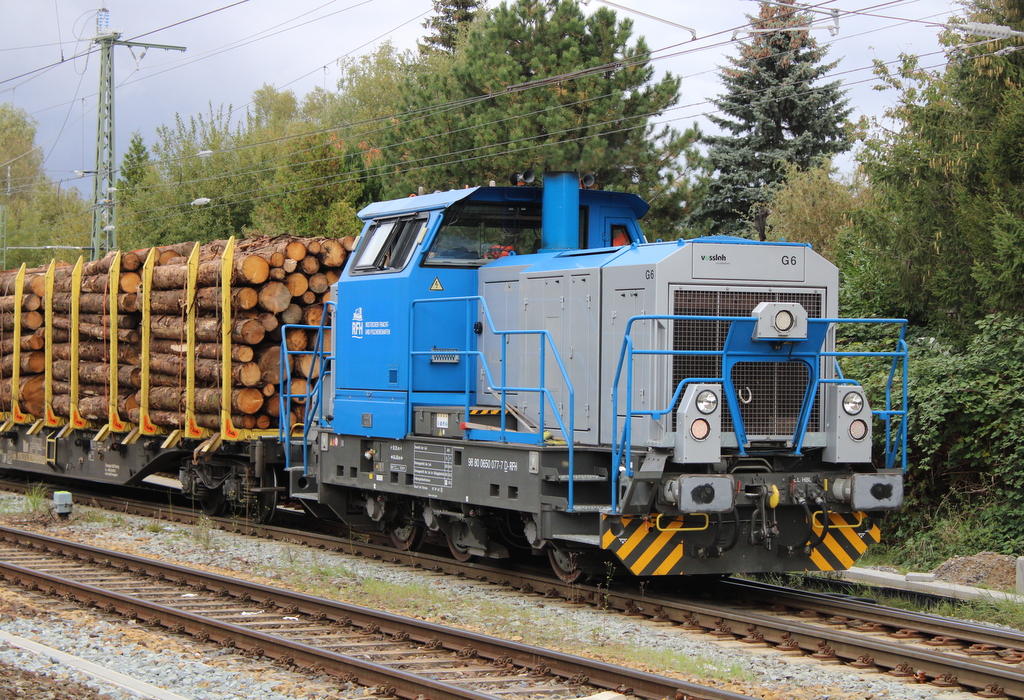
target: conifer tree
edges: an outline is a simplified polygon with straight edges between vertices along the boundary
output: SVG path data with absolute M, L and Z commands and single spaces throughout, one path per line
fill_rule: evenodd
M 118 180 L 118 185 L 119 198 L 123 201 L 131 198 L 142 185 L 150 162 L 149 152 L 140 133 L 136 131 L 132 135 L 128 148 L 123 157 Z
M 405 116 L 392 131 L 392 143 L 385 151 L 394 173 L 386 179 L 387 195 L 404 196 L 422 185 L 429 190 L 456 188 L 469 184 L 508 183 L 510 174 L 527 170 L 569 170 L 595 174 L 598 186 L 635 192 L 643 196 L 659 193 L 666 202 L 673 198 L 666 190 L 684 182 L 678 158 L 692 141 L 670 128 L 657 129 L 650 121 L 678 101 L 679 79 L 669 74 L 656 82 L 643 37 L 631 44 L 632 22 L 601 6 L 587 17 L 574 0 L 515 0 L 492 9 L 473 23 L 454 56 L 430 56 L 403 87 Z
M 787 163 L 807 169 L 827 157 L 846 151 L 852 145 L 846 119 L 851 114 L 839 82 L 819 83 L 820 79 L 838 63 L 821 63 L 827 53 L 805 29 L 811 18 L 793 7 L 791 0 L 774 3 L 761 2 L 759 16 L 751 19 L 753 32 L 749 41 L 741 45 L 739 57 L 729 59 L 730 64 L 720 70 L 727 91 L 713 102 L 721 113 L 708 116 L 725 134 L 706 137 L 709 164 L 717 173 L 695 218 L 707 222 L 715 233 L 740 233 L 751 228 L 747 221 L 770 196 L 770 186 L 784 181 Z
M 434 33 L 424 37 L 424 42 L 419 45 L 421 54 L 425 54 L 435 51 L 454 53 L 461 25 L 471 20 L 482 4 L 481 0 L 433 0 L 435 15 L 424 22 L 423 26 Z

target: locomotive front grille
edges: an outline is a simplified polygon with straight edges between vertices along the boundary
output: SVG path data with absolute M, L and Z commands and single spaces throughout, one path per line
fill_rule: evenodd
M 793 437 L 808 380 L 806 365 L 790 362 L 779 363 L 741 362 L 734 366 L 731 378 L 738 394 L 740 412 L 748 437 Z M 673 314 L 697 316 L 748 316 L 760 302 L 793 302 L 801 304 L 812 318 L 822 318 L 823 296 L 818 292 L 736 291 L 673 289 Z M 722 321 L 687 320 L 673 322 L 673 351 L 720 351 L 723 347 L 730 323 Z M 673 356 L 672 389 L 685 378 L 713 378 L 721 376 L 721 358 L 717 356 Z M 820 413 L 816 397 L 808 426 L 810 432 L 820 432 Z M 735 431 L 728 409 L 722 413 L 722 431 L 727 432 Z M 673 429 L 676 416 L 673 411 Z

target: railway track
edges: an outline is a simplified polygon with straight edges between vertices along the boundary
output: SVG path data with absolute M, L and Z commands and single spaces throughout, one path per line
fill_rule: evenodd
M 959 687 L 985 697 L 1024 698 L 1024 633 L 884 607 L 857 599 L 797 591 L 732 579 L 716 583 L 713 597 L 703 590 L 700 597 L 685 597 L 657 582 L 651 587 L 610 581 L 599 585 L 566 584 L 546 572 L 516 571 L 482 562 L 462 563 L 437 553 L 397 551 L 380 541 L 370 541 L 364 536 L 344 539 L 332 534 L 320 534 L 278 527 L 252 525 L 228 518 L 219 525 L 232 530 L 452 574 L 501 585 L 526 593 L 591 605 L 634 616 L 672 622 L 689 631 L 705 633 L 723 640 L 740 640 L 753 646 L 770 647 L 783 653 L 807 655 L 827 663 L 844 663 L 859 670 L 883 672 L 899 678 L 912 678 L 944 688 Z M 191 514 L 161 506 L 130 504 L 116 498 L 117 510 L 189 521 Z
M 748 696 L 699 685 L 403 617 L 5 527 L 0 527 L 0 577 L 30 590 L 40 591 L 173 632 L 234 648 L 246 654 L 319 670 L 369 688 L 373 695 L 452 700 L 526 699 L 576 697 L 611 690 L 650 699 L 701 700 L 751 700 Z

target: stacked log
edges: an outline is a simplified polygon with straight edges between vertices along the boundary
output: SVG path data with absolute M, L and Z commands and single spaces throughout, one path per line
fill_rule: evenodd
M 296 398 L 282 417 L 280 403 L 282 325 L 320 323 L 331 282 L 337 281 L 348 252 L 344 240 L 281 237 L 236 242 L 228 280 L 220 280 L 226 241 L 216 241 L 200 246 L 196 299 L 195 394 L 196 422 L 202 427 L 219 430 L 222 395 L 222 355 L 231 354 L 231 417 L 236 428 L 275 429 L 282 420 L 292 424 L 303 419 L 304 399 Z M 110 340 L 112 316 L 117 322 L 118 412 L 122 420 L 136 423 L 141 419 L 143 363 L 142 352 L 142 269 L 150 250 L 122 254 L 118 279 L 109 278 L 114 256 L 84 264 L 79 297 L 79 323 L 71 326 L 72 267 L 55 269 L 51 321 L 53 409 L 58 416 L 70 415 L 71 337 L 78 334 L 79 410 L 85 419 L 105 423 L 109 404 Z M 192 243 L 156 247 L 149 304 L 148 403 L 150 422 L 169 427 L 183 427 L 185 418 L 187 358 L 186 286 L 188 275 L 187 257 L 194 247 Z M 0 272 L 0 409 L 10 410 L 14 345 L 21 347 L 19 394 L 22 410 L 41 417 L 43 411 L 42 384 L 46 268 L 28 271 L 22 301 L 22 335 L 13 339 L 14 306 L 13 285 L 16 272 Z M 302 392 L 321 369 L 311 356 L 300 356 L 289 363 L 293 394 Z M 290 328 L 284 335 L 289 350 L 313 350 L 316 332 Z M 222 315 L 222 283 L 230 286 L 231 316 L 225 320 Z M 229 324 L 230 342 L 226 348 L 222 341 L 223 323 Z M 113 309 L 110 294 L 112 285 L 118 291 Z
M 45 293 L 45 267 L 26 270 L 20 309 L 16 308 L 15 284 L 18 271 L 0 272 L 0 410 L 12 411 L 12 398 L 16 396 L 22 411 L 41 416 L 44 409 L 44 377 L 45 361 L 43 329 L 43 297 Z M 20 350 L 18 390 L 12 391 L 14 368 L 14 354 L 16 345 Z M 21 320 L 20 337 L 14 337 L 15 314 L 20 314 Z

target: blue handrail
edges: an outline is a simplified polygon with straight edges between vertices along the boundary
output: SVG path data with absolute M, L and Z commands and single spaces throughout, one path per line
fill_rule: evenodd
M 298 424 L 293 425 L 289 423 L 290 403 L 293 398 L 301 397 L 305 399 L 305 412 L 302 423 L 301 439 L 303 471 L 304 475 L 308 475 L 308 434 L 316 418 L 320 427 L 326 427 L 323 421 L 317 419 L 323 400 L 323 379 L 331 373 L 336 356 L 332 351 L 324 351 L 324 337 L 328 319 L 336 306 L 335 302 L 326 300 L 319 325 L 297 324 L 287 324 L 281 327 L 282 338 L 281 343 L 279 437 L 279 441 L 286 444 L 285 455 L 285 469 L 291 469 L 291 447 L 294 429 Z M 315 380 L 310 378 L 303 393 L 294 395 L 291 390 L 291 358 L 304 355 L 312 355 L 310 375 L 318 369 L 318 375 Z M 316 332 L 313 349 L 292 350 L 287 347 L 287 332 L 296 329 Z
M 635 350 L 632 333 L 634 322 L 663 320 L 684 321 L 695 320 L 750 324 L 756 319 L 750 316 L 741 317 L 690 315 L 639 315 L 630 318 L 627 323 L 612 385 L 612 512 L 617 511 L 619 468 L 624 467 L 625 476 L 633 477 L 632 453 L 632 418 L 643 416 L 658 419 L 671 412 L 678 401 L 686 385 L 699 382 L 721 382 L 728 390 L 724 392 L 736 434 L 739 454 L 745 454 L 746 433 L 732 387 L 729 369 L 739 358 L 749 361 L 797 360 L 809 367 L 809 381 L 794 435 L 794 454 L 800 454 L 817 388 L 822 384 L 860 384 L 844 378 L 838 364 L 839 357 L 892 357 L 885 393 L 885 409 L 871 411 L 886 425 L 885 468 L 893 468 L 896 454 L 900 453 L 902 470 L 906 472 L 906 457 L 909 353 L 905 339 L 906 321 L 901 319 L 808 319 L 809 331 L 815 325 L 825 325 L 814 337 L 822 337 L 822 346 L 832 324 L 866 323 L 871 324 L 896 324 L 900 326 L 897 350 L 890 352 L 823 351 L 820 346 L 799 356 L 778 354 L 768 357 L 765 353 L 748 351 L 728 351 L 729 339 L 721 350 Z M 698 356 L 721 357 L 723 376 L 712 378 L 688 378 L 681 381 L 674 391 L 667 408 L 659 410 L 633 410 L 633 358 L 637 355 Z M 618 394 L 624 366 L 626 370 L 626 409 L 621 438 L 615 439 L 618 434 Z M 892 384 L 901 358 L 902 362 L 902 407 L 898 411 L 892 408 Z M 815 364 L 820 357 L 834 357 L 837 379 L 821 379 Z M 892 435 L 892 419 L 900 418 L 896 439 Z
M 473 344 L 473 333 L 472 324 L 467 324 L 465 351 L 445 349 L 444 353 L 474 359 L 480 362 L 489 389 L 500 392 L 500 427 L 498 431 L 476 431 L 469 429 L 464 431 L 465 439 L 508 441 L 512 432 L 507 430 L 506 413 L 508 392 L 525 392 L 538 393 L 540 400 L 537 438 L 530 440 L 533 444 L 544 445 L 545 403 L 550 405 L 559 429 L 565 438 L 568 452 L 568 512 L 574 512 L 574 390 L 566 368 L 550 333 L 546 330 L 497 330 L 484 298 L 478 295 L 469 296 L 419 299 L 412 301 L 410 308 L 410 339 L 415 338 L 416 306 L 423 304 L 456 303 L 479 304 L 491 334 L 502 336 L 501 351 L 501 382 L 496 384 L 482 351 L 469 349 Z M 513 335 L 537 335 L 539 339 L 539 387 L 507 386 L 507 343 L 504 338 Z M 565 423 L 552 394 L 546 385 L 546 349 L 551 349 L 568 392 L 568 427 Z M 471 398 L 475 385 L 474 381 L 475 367 L 467 360 L 465 372 L 464 415 L 468 418 L 471 408 Z M 410 349 L 410 357 L 436 355 L 437 349 L 425 350 Z

